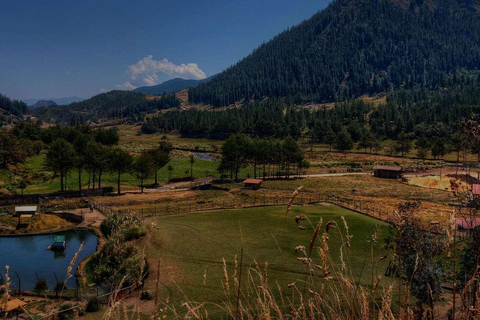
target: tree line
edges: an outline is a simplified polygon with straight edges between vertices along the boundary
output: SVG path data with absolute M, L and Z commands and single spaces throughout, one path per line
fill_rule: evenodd
M 222 157 L 218 170 L 222 178 L 227 177 L 238 180 L 238 174 L 241 168 L 248 166 L 253 166 L 253 178 L 261 177 L 265 178 L 274 176 L 277 177 L 284 176 L 287 178 L 295 174 L 299 175 L 301 171 L 309 166 L 308 162 L 305 159 L 304 154 L 297 143 L 291 136 L 283 140 L 273 139 L 252 139 L 244 134 L 235 134 L 227 138 L 222 148 Z
M 45 161 L 45 168 L 54 172 L 54 176 L 59 176 L 61 185 L 62 192 L 66 184 L 64 181 L 71 170 L 76 170 L 78 174 L 78 189 L 82 191 L 82 173 L 85 169 L 92 178 L 93 189 L 95 189 L 96 180 L 97 178 L 98 188 L 101 188 L 102 178 L 102 174 L 107 172 L 114 173 L 117 178 L 117 193 L 121 194 L 121 178 L 124 173 L 129 173 L 140 180 L 141 191 L 144 192 L 145 180 L 153 175 L 155 176 L 155 185 L 158 185 L 157 172 L 171 161 L 169 155 L 171 148 L 168 143 L 161 143 L 159 147 L 144 151 L 140 155 L 135 157 L 126 151 L 118 147 L 110 147 L 94 142 L 85 135 L 77 135 L 72 144 L 61 138 L 54 141 L 48 148 Z
M 385 102 L 375 103 L 357 100 L 336 103 L 334 107 L 317 105 L 305 108 L 292 105 L 285 98 L 274 98 L 252 103 L 246 101 L 241 108 L 228 108 L 221 110 L 199 110 L 173 111 L 146 119 L 142 127 L 142 133 L 160 132 L 164 133 L 179 132 L 183 137 L 196 138 L 225 139 L 231 135 L 241 133 L 252 137 L 284 139 L 288 136 L 315 144 L 326 144 L 332 149 L 344 152 L 356 148 L 367 153 L 378 153 L 383 146 L 385 153 L 403 156 L 415 148 L 418 157 L 424 159 L 430 155 L 437 159 L 452 151 L 457 153 L 458 159 L 468 151 L 480 155 L 479 149 L 472 144 L 460 128 L 462 121 L 471 115 L 480 113 L 480 82 L 478 76 L 467 72 L 458 74 L 445 82 L 445 89 L 436 91 L 422 89 L 400 90 L 386 96 Z M 462 86 L 454 85 L 458 79 L 466 84 Z
M 129 173 L 138 178 L 143 192 L 145 179 L 155 175 L 155 185 L 158 185 L 157 172 L 170 161 L 170 153 L 172 146 L 166 139 L 162 139 L 158 147 L 143 152 L 135 157 L 117 146 L 119 140 L 118 131 L 114 128 L 105 129 L 101 128 L 95 130 L 87 126 L 54 126 L 42 129 L 38 124 L 23 122 L 9 130 L 0 130 L 0 166 L 8 169 L 10 165 L 15 165 L 25 162 L 28 157 L 40 154 L 44 149 L 46 154 L 44 168 L 53 172 L 53 178 L 59 178 L 61 191 L 66 190 L 66 181 L 69 174 L 74 170 L 78 175 L 78 188 L 81 192 L 83 184 L 82 174 L 88 171 L 88 186 L 94 188 L 102 188 L 102 178 L 105 173 L 114 173 L 117 177 L 117 192 L 121 193 L 121 178 L 123 173 Z

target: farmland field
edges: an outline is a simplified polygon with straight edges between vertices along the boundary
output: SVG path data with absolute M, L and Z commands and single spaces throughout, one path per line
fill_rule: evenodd
M 239 264 L 241 248 L 244 250 L 243 264 L 245 271 L 257 263 L 262 270 L 268 262 L 268 279 L 270 286 L 275 287 L 277 282 L 288 297 L 293 292 L 286 289 L 286 284 L 296 282 L 300 288 L 305 278 L 305 266 L 296 259 L 303 254 L 294 251 L 296 247 L 302 245 L 308 248 L 312 238 L 313 230 L 319 220 L 323 220 L 322 233 L 328 221 L 333 220 L 339 225 L 338 229 L 330 230 L 328 244 L 335 264 L 340 264 L 340 249 L 343 244 L 338 232 L 342 232 L 345 242 L 345 231 L 341 216 L 345 217 L 352 235 L 351 248 L 348 252 L 350 262 L 354 277 L 364 284 L 370 283 L 371 268 L 370 249 L 372 235 L 376 225 L 380 226 L 380 234 L 375 255 L 379 257 L 386 254 L 383 248 L 383 239 L 388 232 L 388 225 L 375 219 L 332 205 L 325 204 L 310 206 L 296 206 L 286 215 L 286 207 L 264 207 L 247 209 L 218 211 L 152 218 L 145 222 L 149 230 L 147 238 L 139 245 L 144 246 L 151 267 L 155 269 L 157 259 L 161 259 L 161 297 L 175 301 L 175 305 L 178 309 L 182 301 L 207 301 L 221 304 L 225 296 L 222 284 L 224 280 L 223 259 L 226 261 L 229 273 L 233 273 L 235 255 Z M 308 221 L 300 221 L 307 230 L 300 230 L 293 217 L 301 213 L 308 217 Z M 389 261 L 380 261 L 373 272 L 377 274 L 383 274 Z M 146 286 L 153 291 L 155 284 L 155 277 L 151 276 Z M 315 250 L 312 257 L 315 264 L 320 260 Z M 282 268 L 282 254 L 285 254 L 285 264 Z M 221 313 L 218 308 L 213 308 L 213 312 Z M 365 263 L 365 267 L 362 273 L 362 267 Z

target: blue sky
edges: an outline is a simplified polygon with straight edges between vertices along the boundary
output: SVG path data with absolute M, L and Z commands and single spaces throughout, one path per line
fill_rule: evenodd
M 114 1 L 104 0 L 2 0 L 0 4 L 0 80 L 0 93 L 16 99 L 77 96 L 87 98 L 103 91 L 115 89 L 127 89 L 161 82 L 175 77 L 200 78 L 216 74 L 250 53 L 254 49 L 286 28 L 301 22 L 328 5 L 329 0 L 175 0 L 139 0 L 135 1 L 119 0 Z

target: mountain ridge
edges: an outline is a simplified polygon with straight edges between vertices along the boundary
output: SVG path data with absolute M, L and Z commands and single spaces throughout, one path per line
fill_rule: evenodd
M 160 95 L 164 93 L 168 94 L 178 92 L 187 89 L 195 87 L 202 83 L 207 82 L 214 76 L 205 79 L 199 80 L 188 79 L 176 78 L 168 80 L 160 84 L 152 86 L 146 86 L 137 88 L 131 91 L 138 93 L 154 95 Z
M 256 49 L 249 55 L 208 82 L 189 90 L 189 102 L 208 104 L 218 107 L 244 100 L 256 100 L 276 96 L 287 97 L 293 103 L 342 101 L 368 94 L 374 94 L 406 88 L 423 88 L 434 89 L 442 85 L 445 80 L 460 70 L 478 70 L 480 63 L 480 23 L 478 11 L 479 0 L 377 0 L 367 1 L 335 0 L 326 8 L 300 24 L 286 30 Z
M 86 99 L 75 96 L 71 96 L 73 97 L 54 98 L 50 98 L 30 99 L 23 99 L 21 100 L 29 106 L 33 106 L 36 103 L 40 101 L 51 101 L 55 102 L 58 105 L 67 105 L 71 103 L 78 102 L 85 100 Z

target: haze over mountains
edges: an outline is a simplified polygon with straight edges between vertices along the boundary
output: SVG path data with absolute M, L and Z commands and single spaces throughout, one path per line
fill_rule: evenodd
M 164 93 L 168 94 L 181 91 L 189 88 L 193 88 L 197 86 L 202 83 L 207 82 L 215 76 L 213 76 L 202 80 L 197 80 L 177 78 L 169 80 L 157 85 L 153 86 L 148 86 L 140 87 L 136 89 L 132 90 L 133 92 L 152 95 L 160 95 Z

